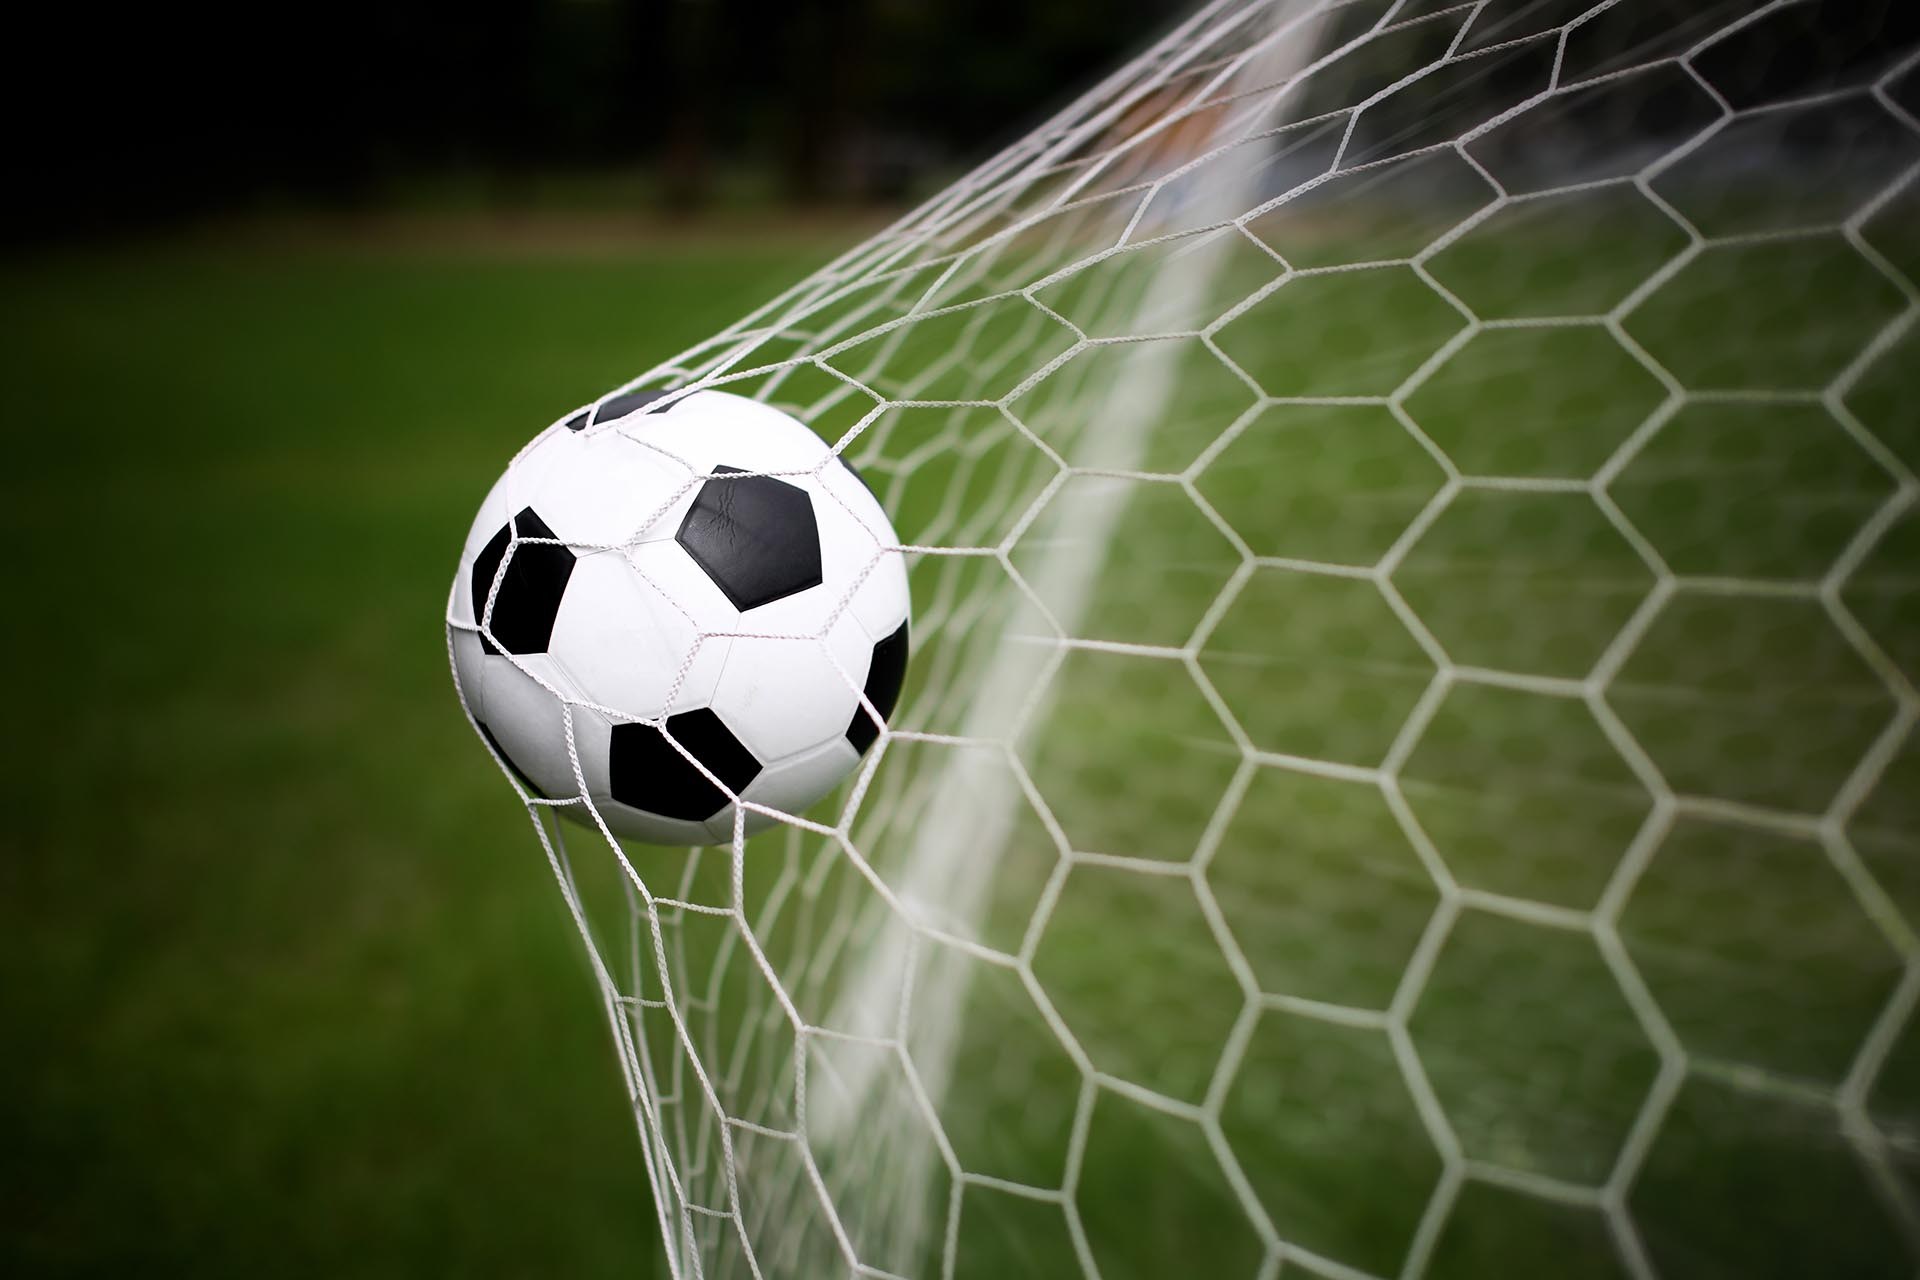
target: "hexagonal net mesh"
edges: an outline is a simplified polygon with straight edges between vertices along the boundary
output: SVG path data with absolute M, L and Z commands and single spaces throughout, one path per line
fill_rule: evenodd
M 1225 0 L 1208 6 L 1028 137 L 756 313 L 630 386 L 720 386 L 782 405 L 836 444 L 884 501 L 911 567 L 915 651 L 900 709 L 853 779 L 811 814 L 716 850 L 643 850 L 559 826 L 550 802 L 528 801 L 593 959 L 633 1101 L 676 1276 L 1669 1275 L 1911 1275 L 1920 1256 L 1920 739 L 1920 320 L 1920 31 L 1899 3 Z

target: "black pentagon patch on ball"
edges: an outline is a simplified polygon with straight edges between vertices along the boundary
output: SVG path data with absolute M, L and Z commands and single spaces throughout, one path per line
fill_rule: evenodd
M 486 724 L 476 720 L 475 725 L 501 761 L 526 792 L 538 798 L 550 799 L 514 761 L 496 736 Z
M 823 581 L 818 527 L 810 495 L 803 489 L 770 476 L 745 475 L 737 468 L 722 466 L 702 486 L 676 534 L 676 540 L 737 608 L 744 612 L 818 585 Z
M 655 726 L 628 722 L 612 727 L 609 762 L 610 794 L 617 802 L 658 816 L 703 822 L 722 812 L 730 798 L 679 752 Z M 737 796 L 760 772 L 762 765 L 711 709 L 701 709 L 670 716 L 665 727 L 679 745 L 696 758 Z
M 572 549 L 556 543 L 522 543 L 514 546 L 487 622 L 491 637 L 482 632 L 483 647 L 489 653 L 529 654 L 543 652 L 549 643 L 561 600 L 576 559 Z M 486 604 L 496 576 L 517 529 L 519 538 L 556 539 L 555 533 L 530 508 L 525 508 L 493 536 L 475 559 L 471 583 L 472 605 L 476 623 L 486 616 Z
M 908 655 L 908 624 L 904 621 L 896 631 L 875 645 L 864 687 L 865 696 L 883 720 L 891 716 L 902 688 Z M 877 737 L 880 728 L 863 705 L 856 710 L 845 736 L 858 753 L 864 754 Z
M 595 423 L 612 421 L 653 404 L 671 394 L 668 390 L 652 389 L 626 392 L 609 398 L 599 403 L 593 417 Z M 666 405 L 649 412 L 664 412 L 673 405 Z

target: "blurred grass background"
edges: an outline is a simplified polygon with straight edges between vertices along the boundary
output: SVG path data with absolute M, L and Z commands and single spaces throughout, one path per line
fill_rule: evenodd
M 10 952 L 0 983 L 13 1043 L 3 1062 L 0 1261 L 9 1272 L 642 1275 L 654 1258 L 649 1191 L 585 960 L 517 803 L 473 741 L 450 690 L 440 616 L 448 581 L 474 503 L 533 428 L 654 359 L 710 332 L 838 249 L 842 236 L 762 232 L 585 249 L 392 246 L 355 240 L 190 244 L 69 251 L 0 267 L 7 339 L 0 360 L 12 455 L 0 481 L 11 587 L 3 655 L 15 689 L 3 754 L 11 817 L 0 872 L 0 928 Z

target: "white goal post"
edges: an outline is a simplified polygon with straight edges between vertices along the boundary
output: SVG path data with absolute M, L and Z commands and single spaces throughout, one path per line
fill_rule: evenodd
M 631 1096 L 673 1276 L 1265 1276 L 1911 1274 L 1920 1263 L 1920 581 L 1920 32 L 1899 5 L 1798 0 L 1215 0 L 1000 155 L 749 316 L 628 385 L 719 387 L 779 404 L 833 442 L 889 509 L 911 570 L 914 650 L 899 711 L 854 778 L 815 810 L 727 848 L 642 850 L 529 810 L 590 954 Z

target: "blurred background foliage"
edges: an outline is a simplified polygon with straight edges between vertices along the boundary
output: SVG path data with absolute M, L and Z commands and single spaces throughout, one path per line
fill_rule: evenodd
M 506 0 L 479 10 L 438 0 L 355 1 L 265 9 L 221 0 L 193 7 L 135 6 L 106 18 L 86 6 L 37 6 L 13 16 L 15 59 L 0 90 L 23 196 L 0 204 L 0 234 L 16 244 L 249 217 L 407 211 L 712 216 L 721 209 L 896 207 L 930 192 L 1067 101 L 1195 6 L 1180 0 L 982 0 L 967 4 L 888 0 L 807 0 L 776 6 L 741 0 Z M 1897 0 L 1827 0 L 1808 11 L 1821 34 L 1820 66 L 1846 65 L 1912 33 L 1919 16 Z M 1414 26 L 1323 81 L 1388 83 L 1446 48 L 1440 25 Z M 1451 101 L 1505 102 L 1536 69 L 1525 52 L 1493 58 L 1447 90 Z M 1808 74 L 1810 49 L 1784 48 L 1741 68 L 1753 96 L 1781 97 Z M 1623 26 L 1625 55 L 1697 20 L 1688 5 L 1654 0 Z M 1577 154 L 1584 138 L 1613 136 L 1620 122 L 1593 113 L 1560 121 L 1557 145 Z M 1496 44 L 1540 7 L 1532 1 L 1501 4 L 1481 26 Z M 1368 1 L 1346 10 L 1335 31 L 1346 39 L 1375 22 L 1388 6 Z M 1651 135 L 1680 126 L 1655 114 L 1635 123 Z M 1319 81 L 1302 100 L 1303 116 L 1321 110 Z
M 33 47 L 68 49 L 72 60 L 32 69 L 10 88 L 36 198 L 11 204 L 6 216 L 16 235 L 119 228 L 232 212 L 377 209 L 398 204 L 509 210 L 597 205 L 612 209 L 696 211 L 721 204 L 898 202 L 1018 132 L 1052 102 L 1063 101 L 1185 7 L 1179 0 L 999 0 L 931 5 L 911 0 L 821 0 L 776 6 L 735 0 L 511 0 L 479 10 L 438 0 L 350 1 L 335 5 L 146 7 L 119 14 L 104 39 L 87 9 L 45 7 L 26 17 Z

